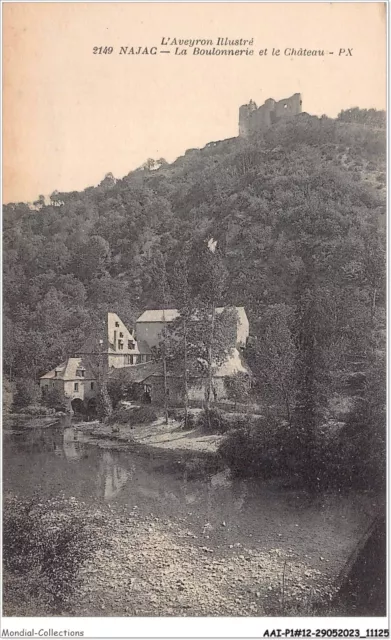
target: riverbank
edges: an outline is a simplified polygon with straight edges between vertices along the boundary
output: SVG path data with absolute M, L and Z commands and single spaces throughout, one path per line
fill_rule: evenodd
M 288 548 L 276 546 L 262 549 L 262 545 L 223 544 L 219 539 L 165 518 L 160 518 L 152 514 L 141 516 L 136 506 L 129 510 L 106 506 L 94 511 L 84 503 L 72 499 L 64 503 L 66 509 L 87 522 L 96 547 L 91 559 L 81 570 L 81 585 L 58 615 L 89 616 L 222 616 L 312 615 L 316 603 L 329 601 L 332 593 L 333 573 L 324 561 L 322 568 Z M 39 589 L 39 578 L 26 576 L 20 579 L 7 572 L 4 577 L 4 615 L 9 616 L 50 616 L 50 609 Z
M 125 424 L 116 424 L 110 425 L 96 421 L 88 423 L 84 422 L 76 423 L 72 425 L 77 432 L 80 439 L 103 448 L 122 449 L 132 449 L 136 448 L 141 451 L 149 451 L 158 455 L 164 453 L 175 453 L 182 454 L 187 458 L 189 453 L 198 456 L 212 457 L 216 455 L 223 436 L 218 434 L 206 434 L 199 428 L 184 429 L 181 423 L 174 419 L 169 419 L 166 425 L 163 416 L 151 423 L 132 426 Z
M 260 481 L 233 479 L 227 472 L 193 475 L 184 467 L 170 462 L 154 453 L 160 449 L 148 448 L 152 455 L 143 455 L 138 444 L 124 443 L 125 449 L 105 447 L 103 437 L 100 446 L 91 445 L 91 436 L 82 430 L 97 426 L 84 422 L 79 431 L 75 426 L 34 429 L 16 428 L 4 434 L 4 493 L 27 498 L 36 497 L 44 505 L 65 496 L 65 509 L 88 522 L 96 547 L 92 558 L 83 568 L 81 586 L 63 613 L 74 616 L 247 615 L 288 615 L 312 615 L 316 602 L 327 603 L 335 580 L 364 530 L 372 520 L 376 505 L 369 494 L 310 496 L 299 490 L 279 488 Z M 17 578 L 4 574 L 4 607 L 8 615 L 47 615 L 48 609 L 44 598 L 38 596 L 37 576 Z

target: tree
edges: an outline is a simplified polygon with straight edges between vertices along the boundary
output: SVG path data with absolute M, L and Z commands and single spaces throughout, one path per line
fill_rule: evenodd
M 35 404 L 39 402 L 41 398 L 40 390 L 38 386 L 33 380 L 29 379 L 22 379 L 17 381 L 16 387 L 16 391 L 14 399 L 14 407 L 18 409 L 24 408 L 30 405 Z
M 297 352 L 292 333 L 293 311 L 290 306 L 283 303 L 269 306 L 262 319 L 263 331 L 257 338 L 254 343 L 247 348 L 246 355 L 257 385 L 263 398 L 274 406 L 277 412 L 283 407 L 285 418 L 290 426 L 292 421 L 292 412 L 295 394 L 295 388 L 294 369 Z
M 53 409 L 58 409 L 65 410 L 65 400 L 63 395 L 58 388 L 55 387 L 48 390 L 44 396 L 43 401 L 46 406 Z
M 167 337 L 170 342 L 171 363 L 175 368 L 183 373 L 184 389 L 184 406 L 185 410 L 184 427 L 186 428 L 188 424 L 188 411 L 189 399 L 188 388 L 189 366 L 189 330 L 192 319 L 196 311 L 191 293 L 189 281 L 189 246 L 187 245 L 182 248 L 182 252 L 175 264 L 172 277 L 171 288 L 175 293 L 176 304 L 179 314 L 179 318 L 170 325 Z
M 111 415 L 113 407 L 107 386 L 107 359 L 103 357 L 103 351 L 104 343 L 102 339 L 99 342 L 98 367 L 98 383 L 97 406 L 97 414 L 100 420 L 104 421 Z
M 159 350 L 163 365 L 164 400 L 164 409 L 165 423 L 168 424 L 168 394 L 167 371 L 167 362 L 169 355 L 169 343 L 167 333 L 167 326 L 165 314 L 169 298 L 169 284 L 167 274 L 165 256 L 160 252 L 154 255 L 153 272 L 159 297 L 161 301 L 163 312 L 163 320 L 162 339 Z
M 218 247 L 216 251 L 216 241 L 210 237 L 202 246 L 195 246 L 191 257 L 192 269 L 189 275 L 190 284 L 199 302 L 197 309 L 197 322 L 193 324 L 197 327 L 199 344 L 204 346 L 204 353 L 202 358 L 204 366 L 205 394 L 204 406 L 206 415 L 209 422 L 210 403 L 213 390 L 213 373 L 216 367 L 223 362 L 229 351 L 233 348 L 232 339 L 232 319 L 227 318 L 227 313 L 220 314 L 217 321 L 216 316 L 216 310 L 217 304 L 223 297 L 227 280 L 227 271 Z
M 295 387 L 295 402 L 292 420 L 292 428 L 290 432 L 292 451 L 297 463 L 297 470 L 311 490 L 317 487 L 317 470 L 315 454 L 316 446 L 317 430 L 323 417 L 323 411 L 327 403 L 327 396 L 325 391 L 328 380 L 328 372 L 324 366 L 323 355 L 325 328 L 323 324 L 322 312 L 317 295 L 314 258 L 311 246 L 303 256 L 303 267 L 297 279 L 294 332 L 294 336 L 297 353 L 294 365 Z
M 110 397 L 113 409 L 117 407 L 119 403 L 125 396 L 127 398 L 136 396 L 135 390 L 133 384 L 129 382 L 126 368 L 123 370 L 117 370 L 115 377 L 111 377 L 108 379 L 107 386 L 108 393 Z
M 231 377 L 227 378 L 226 382 L 228 393 L 230 398 L 234 400 L 235 410 L 236 410 L 238 402 L 245 402 L 249 395 L 250 388 L 250 384 L 249 375 L 242 372 L 237 372 Z

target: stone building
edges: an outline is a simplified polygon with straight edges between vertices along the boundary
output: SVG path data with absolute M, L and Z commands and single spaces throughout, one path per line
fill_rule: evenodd
M 84 344 L 74 355 L 81 356 L 103 354 L 104 365 L 109 370 L 112 368 L 121 368 L 149 361 L 152 357 L 150 348 L 146 342 L 142 340 L 137 340 L 133 329 L 129 329 L 122 321 L 116 313 L 108 312 L 105 325 L 101 334 L 97 332 L 90 336 Z
M 93 411 L 96 406 L 96 399 L 98 388 L 97 380 L 98 376 L 96 365 L 89 357 L 71 357 L 41 377 L 39 382 L 43 397 L 53 389 L 58 390 L 68 407 L 78 412 L 85 410 Z
M 250 378 L 250 371 L 243 359 L 241 351 L 246 345 L 249 334 L 249 323 L 244 307 L 235 307 L 235 343 L 223 364 L 216 368 L 213 377 L 213 400 L 224 400 L 228 398 L 227 379 L 238 373 L 242 373 Z M 158 404 L 164 404 L 164 382 L 163 367 L 161 362 L 139 365 L 126 370 L 126 379 L 138 387 L 138 395 L 142 395 L 152 402 Z M 150 348 L 157 347 L 161 342 L 164 325 L 168 325 L 179 317 L 179 313 L 176 309 L 156 310 L 146 310 L 136 321 L 136 337 L 147 343 Z M 195 359 L 188 362 L 188 395 L 189 401 L 198 403 L 204 401 L 205 391 L 205 372 L 199 361 Z M 184 388 L 183 373 L 168 369 L 166 380 L 168 400 L 169 404 L 174 405 L 182 404 L 184 400 Z M 215 313 L 220 314 L 224 311 L 225 307 L 218 307 Z M 112 377 L 121 376 L 120 372 L 112 372 Z M 195 317 L 192 322 L 198 322 Z
M 120 370 L 150 361 L 152 357 L 151 349 L 146 342 L 136 340 L 135 333 L 124 324 L 117 314 L 109 312 L 103 324 L 101 332 L 97 331 L 90 335 L 82 347 L 74 352 L 74 355 L 41 377 L 39 383 L 43 395 L 55 387 L 63 397 L 67 406 L 78 412 L 92 412 L 96 404 L 96 398 L 98 391 L 99 379 L 108 378 L 112 370 Z
M 169 309 L 163 310 L 146 310 L 136 321 L 136 332 L 137 340 L 147 344 L 150 348 L 155 347 L 160 343 L 163 329 L 165 324 L 169 324 L 179 317 L 179 312 L 175 309 Z M 249 334 L 249 323 L 244 307 L 235 307 L 236 315 L 236 344 L 241 347 L 245 347 Z M 224 311 L 225 307 L 216 307 L 216 314 L 220 314 Z
M 152 350 L 161 343 L 163 327 L 178 318 L 179 312 L 175 309 L 145 311 L 136 321 L 136 330 L 128 328 L 115 313 L 109 312 L 100 334 L 96 332 L 88 338 L 83 346 L 64 362 L 41 377 L 39 382 L 43 395 L 55 387 L 59 390 L 69 408 L 77 412 L 93 412 L 96 406 L 96 399 L 99 389 L 99 380 L 126 380 L 139 398 L 159 404 L 164 403 L 164 385 L 163 366 L 161 361 L 156 362 L 152 361 Z M 213 399 L 222 400 L 228 398 L 227 379 L 240 372 L 250 377 L 250 372 L 242 357 L 241 352 L 246 345 L 249 334 L 249 323 L 244 307 L 235 307 L 235 313 L 230 316 L 229 322 L 233 323 L 233 345 L 224 363 L 217 367 L 213 376 Z M 205 388 L 205 372 L 200 361 L 194 359 L 188 363 L 188 395 L 190 401 L 199 402 L 204 400 Z M 167 392 L 169 404 L 180 405 L 184 399 L 183 373 L 169 370 L 167 374 Z M 220 306 L 215 312 L 219 315 L 226 309 Z M 198 322 L 196 316 L 192 322 Z
M 243 137 L 247 138 L 259 131 L 266 129 L 280 120 L 285 119 L 302 113 L 302 103 L 301 94 L 297 93 L 292 96 L 278 101 L 271 99 L 266 100 L 264 104 L 259 107 L 252 99 L 247 105 L 242 105 L 239 109 L 239 137 Z

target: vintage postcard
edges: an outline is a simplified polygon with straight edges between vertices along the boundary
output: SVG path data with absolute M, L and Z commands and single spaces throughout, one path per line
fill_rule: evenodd
M 338 637 L 387 638 L 386 415 L 386 169 L 387 3 L 3 2 L 3 253 L 2 630 L 3 637 Z

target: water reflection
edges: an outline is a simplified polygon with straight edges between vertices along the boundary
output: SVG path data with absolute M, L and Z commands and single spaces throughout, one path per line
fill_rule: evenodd
M 130 475 L 128 470 L 119 465 L 112 452 L 108 451 L 104 451 L 101 456 L 100 461 L 100 469 L 98 472 L 98 489 L 99 493 L 106 501 L 116 497 L 127 482 Z
M 83 452 L 83 448 L 78 441 L 78 437 L 75 429 L 71 427 L 66 427 L 63 432 L 63 444 L 62 449 L 65 456 L 68 460 L 73 461 L 80 460 L 82 456 Z
M 307 553 L 316 552 L 332 537 L 339 541 L 340 546 L 349 545 L 353 529 L 366 526 L 371 507 L 367 499 L 356 501 L 338 496 L 322 497 L 321 503 L 310 501 L 296 491 L 279 491 L 256 482 L 240 480 L 232 481 L 226 471 L 215 474 L 209 481 L 184 477 L 180 471 L 174 473 L 171 466 L 153 458 L 138 456 L 131 452 L 102 449 L 85 441 L 86 436 L 67 422 L 56 427 L 37 429 L 20 424 L 18 429 L 5 431 L 3 451 L 4 489 L 22 495 L 30 495 L 36 491 L 44 498 L 63 492 L 87 502 L 115 501 L 130 508 L 138 507 L 141 513 L 153 513 L 160 518 L 179 519 L 197 537 L 217 537 L 220 542 L 235 544 L 247 537 L 269 548 L 282 544 L 286 536 L 290 536 L 290 545 L 299 547 L 305 543 Z

